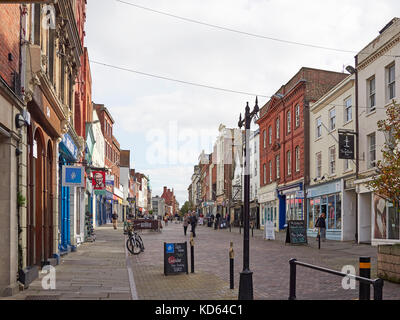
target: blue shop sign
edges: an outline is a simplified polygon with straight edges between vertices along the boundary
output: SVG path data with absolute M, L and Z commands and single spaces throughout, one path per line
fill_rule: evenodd
M 331 183 L 326 184 L 314 187 L 312 187 L 308 188 L 307 193 L 307 197 L 310 198 L 318 197 L 319 196 L 324 195 L 337 193 L 342 191 L 342 185 L 340 180 L 338 180 Z
M 65 187 L 85 187 L 84 172 L 84 168 L 82 167 L 70 166 L 65 166 L 65 164 L 62 168 L 62 185 Z
M 68 133 L 64 134 L 64 135 L 60 144 L 61 149 L 65 152 L 66 151 L 69 155 L 73 157 L 74 160 L 76 160 L 78 156 L 78 148 L 74 142 L 71 136 Z

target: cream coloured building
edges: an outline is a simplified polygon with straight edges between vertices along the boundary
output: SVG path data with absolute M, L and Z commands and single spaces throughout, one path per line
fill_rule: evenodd
M 351 160 L 339 159 L 339 131 L 355 132 L 355 75 L 350 75 L 310 107 L 310 183 L 306 190 L 306 204 L 308 235 L 316 238 L 315 222 L 321 213 L 326 213 L 327 239 L 346 241 L 355 239 L 356 227 L 356 195 L 354 185 L 356 166 L 355 158 Z
M 385 134 L 378 131 L 377 126 L 378 121 L 386 118 L 386 110 L 393 100 L 397 101 L 400 90 L 398 78 L 400 74 L 400 66 L 399 59 L 395 57 L 400 55 L 400 19 L 394 18 L 380 31 L 380 35 L 356 55 L 356 67 L 358 78 L 359 120 L 359 154 L 360 158 L 359 167 L 361 176 L 356 183 L 358 198 L 358 225 L 359 243 L 372 243 L 373 245 L 389 243 L 400 243 L 399 224 L 399 215 L 390 204 L 370 190 L 365 183 L 368 179 L 372 179 L 377 173 L 375 168 L 377 161 L 382 160 L 382 149 L 385 143 Z

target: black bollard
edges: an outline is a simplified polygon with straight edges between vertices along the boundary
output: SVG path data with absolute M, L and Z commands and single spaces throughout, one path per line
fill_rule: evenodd
M 290 275 L 289 294 L 289 300 L 296 300 L 296 259 L 292 259 L 289 261 L 290 267 Z
M 194 273 L 194 244 L 193 231 L 191 234 L 190 244 L 191 248 L 191 273 Z
M 229 253 L 230 263 L 230 289 L 234 290 L 234 257 L 233 242 L 231 242 L 230 245 Z
M 370 261 L 371 261 L 370 257 L 360 257 L 359 260 L 359 273 L 360 277 L 362 277 L 370 279 L 371 275 L 371 265 Z M 370 284 L 361 282 L 359 284 L 359 300 L 370 300 Z

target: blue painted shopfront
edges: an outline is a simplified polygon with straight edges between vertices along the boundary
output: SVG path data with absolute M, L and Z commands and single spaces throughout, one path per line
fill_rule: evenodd
M 70 187 L 66 187 L 62 186 L 62 165 L 70 165 L 77 161 L 78 149 L 71 137 L 67 132 L 59 144 L 59 178 L 60 176 L 59 185 L 59 192 L 61 196 L 61 200 L 59 204 L 59 210 L 60 214 L 59 223 L 59 230 L 60 234 L 59 249 L 60 254 L 64 254 L 70 252 L 72 248 L 71 245 L 71 225 L 70 202 Z
M 342 234 L 342 201 L 343 203 L 342 183 L 340 179 L 332 182 L 307 188 L 307 209 L 308 215 L 307 219 L 308 231 L 308 237 L 317 237 L 317 229 L 315 229 L 315 222 L 321 213 L 325 213 L 326 219 L 326 225 L 327 229 L 326 234 L 327 239 L 340 241 Z
M 304 220 L 304 201 L 303 182 L 295 184 L 283 187 L 277 188 L 277 191 L 279 203 L 279 229 L 282 230 L 286 228 L 288 220 Z

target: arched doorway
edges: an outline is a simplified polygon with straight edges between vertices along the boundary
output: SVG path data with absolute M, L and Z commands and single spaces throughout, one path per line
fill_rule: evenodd
M 27 160 L 27 166 L 28 170 L 27 181 L 28 188 L 27 197 L 27 256 L 27 265 L 31 266 L 35 264 L 35 220 L 34 216 L 35 214 L 34 186 L 35 188 L 34 179 L 34 159 L 33 154 L 34 150 L 33 135 L 33 129 L 31 125 L 27 129 L 27 141 L 28 145 Z
M 44 217 L 45 195 L 45 160 L 45 152 L 43 135 L 39 127 L 35 132 L 33 142 L 33 148 L 32 152 L 33 160 L 33 168 L 34 196 L 33 198 L 35 202 L 34 209 L 35 212 L 34 217 L 34 230 L 35 258 L 34 265 L 41 265 L 44 257 Z
M 45 194 L 44 227 L 44 256 L 45 260 L 52 257 L 53 249 L 53 197 L 54 199 L 53 190 L 53 152 L 51 140 L 50 139 L 47 145 L 46 164 L 46 172 L 45 176 L 46 182 Z

